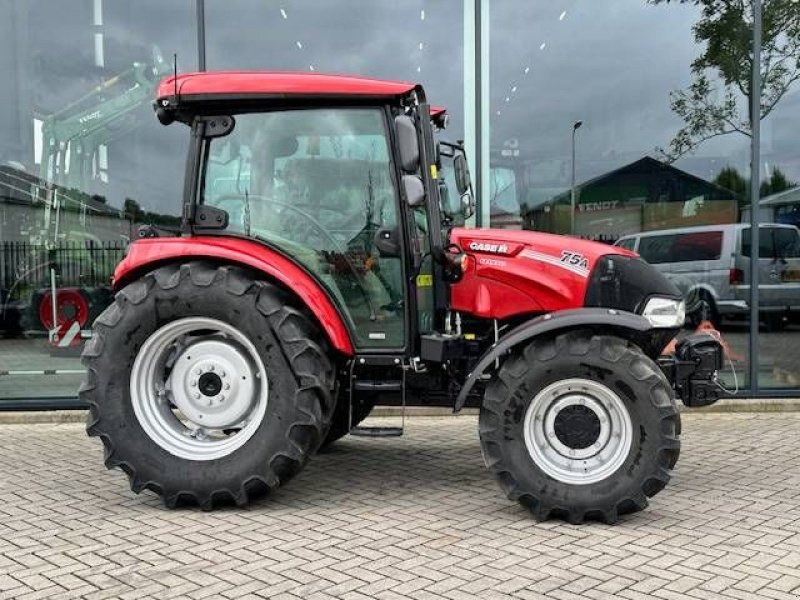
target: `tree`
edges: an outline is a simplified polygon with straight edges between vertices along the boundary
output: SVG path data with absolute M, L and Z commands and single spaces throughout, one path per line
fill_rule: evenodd
M 717 185 L 733 192 L 740 201 L 748 197 L 749 183 L 739 172 L 735 167 L 728 166 L 723 168 L 714 179 L 713 183 Z
M 761 183 L 760 188 L 760 197 L 764 197 L 784 191 L 796 186 L 798 183 L 789 181 L 785 174 L 777 167 L 773 169 L 773 171 L 769 178 Z
M 706 140 L 735 133 L 751 137 L 754 116 L 750 115 L 753 59 L 752 47 L 753 25 L 752 17 L 754 0 L 645 0 L 651 4 L 693 4 L 702 8 L 701 17 L 693 28 L 695 40 L 704 46 L 703 53 L 691 64 L 692 82 L 686 89 L 670 92 L 670 107 L 685 123 L 671 141 L 669 149 L 659 149 L 670 163 L 695 149 Z M 762 43 L 760 67 L 762 86 L 758 119 L 762 120 L 768 116 L 794 83 L 800 78 L 800 3 L 796 0 L 762 0 Z
M 735 193 L 741 206 L 749 204 L 750 192 L 750 180 L 743 177 L 735 167 L 726 166 L 714 178 L 713 183 L 728 190 Z M 772 170 L 771 175 L 764 181 L 760 184 L 760 198 L 793 188 L 799 184 L 795 182 L 790 181 L 782 171 L 777 167 Z
M 126 198 L 123 205 L 123 210 L 126 215 L 134 222 L 140 222 L 143 220 L 144 212 L 139 204 L 136 200 L 130 198 Z

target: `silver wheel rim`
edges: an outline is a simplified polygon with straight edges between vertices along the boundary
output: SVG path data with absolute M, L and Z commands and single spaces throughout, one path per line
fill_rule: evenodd
M 255 347 L 243 333 L 225 322 L 210 318 L 190 317 L 170 322 L 151 334 L 142 346 L 133 364 L 130 381 L 130 394 L 135 414 L 144 432 L 157 444 L 172 455 L 189 460 L 208 461 L 228 456 L 246 443 L 260 426 L 266 411 L 268 396 L 268 381 L 264 364 Z
M 632 444 L 633 430 L 629 413 L 620 397 L 607 387 L 592 380 L 574 378 L 558 381 L 546 387 L 533 398 L 527 409 L 524 422 L 524 436 L 527 449 L 535 464 L 550 477 L 567 484 L 584 485 L 594 483 L 605 479 L 618 470 L 629 454 Z M 577 406 L 590 420 L 599 422 L 599 430 L 595 439 L 586 447 L 570 446 L 556 434 L 556 422 L 565 411 L 575 410 Z

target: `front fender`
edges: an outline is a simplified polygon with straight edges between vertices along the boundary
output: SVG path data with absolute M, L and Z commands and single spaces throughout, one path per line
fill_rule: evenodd
M 169 262 L 203 259 L 248 267 L 277 282 L 297 296 L 308 308 L 324 330 L 333 348 L 350 357 L 354 351 L 348 330 L 338 310 L 329 296 L 318 282 L 302 268 L 275 250 L 257 242 L 230 237 L 197 236 L 195 237 L 147 238 L 138 240 L 131 245 L 125 258 L 120 262 L 115 271 L 113 281 L 115 291 L 145 272 Z
M 511 330 L 485 352 L 467 378 L 457 397 L 454 407 L 454 412 L 460 411 L 464 406 L 468 396 L 475 384 L 489 366 L 498 358 L 516 346 L 537 337 L 577 329 L 588 329 L 598 333 L 612 334 L 629 340 L 641 348 L 649 358 L 657 359 L 663 349 L 677 333 L 677 329 L 654 328 L 646 318 L 633 313 L 608 308 L 581 308 L 554 312 L 533 319 Z

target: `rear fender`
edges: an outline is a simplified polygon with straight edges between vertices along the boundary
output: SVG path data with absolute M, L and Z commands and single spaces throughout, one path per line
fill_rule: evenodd
M 229 237 L 199 237 L 149 238 L 138 240 L 131 245 L 126 256 L 116 268 L 113 279 L 114 291 L 118 290 L 144 273 L 168 263 L 200 259 L 248 267 L 262 274 L 268 279 L 275 281 L 298 297 L 306 306 L 325 332 L 333 348 L 349 357 L 353 355 L 353 346 L 348 330 L 340 313 L 322 286 L 302 268 L 278 252 L 263 244 L 256 242 Z
M 581 308 L 554 312 L 533 319 L 517 327 L 506 334 L 483 355 L 467 378 L 455 402 L 454 412 L 460 411 L 466 403 L 467 397 L 475 384 L 494 361 L 516 346 L 542 336 L 552 337 L 573 329 L 587 329 L 597 333 L 614 335 L 630 341 L 640 347 L 648 357 L 656 360 L 664 348 L 677 333 L 677 329 L 653 328 L 647 319 L 639 315 L 619 310 L 603 308 Z

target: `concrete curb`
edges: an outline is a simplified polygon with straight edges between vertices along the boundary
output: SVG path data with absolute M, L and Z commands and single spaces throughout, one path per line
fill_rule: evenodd
M 712 406 L 701 408 L 687 408 L 679 405 L 682 412 L 691 413 L 755 413 L 800 412 L 800 398 L 788 398 L 784 399 L 730 399 L 722 400 Z M 52 424 L 85 423 L 88 410 L 60 410 L 58 411 L 14 411 L 0 412 L 0 425 L 27 424 Z M 452 409 L 445 407 L 408 407 L 405 412 L 408 418 L 475 416 L 479 414 L 478 408 L 466 408 L 457 415 L 453 414 Z M 370 415 L 377 417 L 398 417 L 402 414 L 398 406 L 378 406 Z

